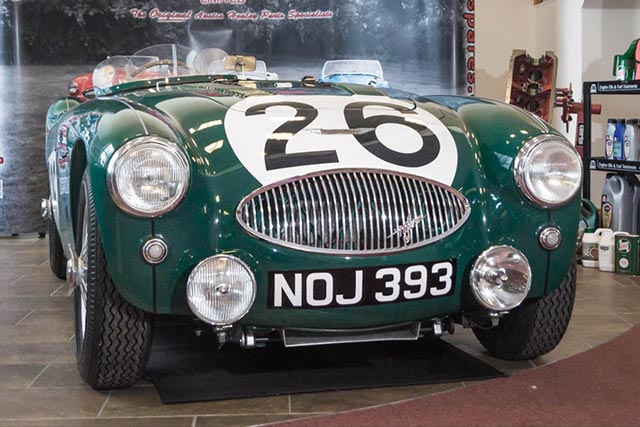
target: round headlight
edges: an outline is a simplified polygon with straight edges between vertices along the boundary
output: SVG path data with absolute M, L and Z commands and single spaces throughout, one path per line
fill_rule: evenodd
M 175 144 L 157 137 L 141 137 L 127 143 L 116 152 L 110 161 L 107 172 L 109 189 L 114 202 L 123 210 L 133 215 L 147 217 L 156 217 L 172 210 L 182 199 L 187 189 L 189 181 L 189 165 L 186 156 Z
M 242 318 L 249 310 L 254 302 L 256 291 L 256 284 L 253 274 L 245 263 L 235 257 L 227 255 L 218 255 L 206 259 L 196 266 L 188 278 L 187 287 L 187 298 L 188 304 L 194 314 L 203 321 L 215 325 L 229 325 Z
M 580 189 L 582 178 L 582 161 L 573 147 L 565 140 L 558 136 L 549 135 L 541 137 L 536 137 L 524 145 L 516 157 L 514 170 L 516 182 L 526 197 L 536 204 L 543 207 L 551 207 L 563 204 L 570 200 Z
M 516 249 L 508 246 L 494 246 L 483 252 L 478 258 L 472 267 L 470 281 L 473 293 L 478 302 L 488 309 L 496 311 L 505 311 L 515 308 L 526 298 L 531 286 L 531 269 L 526 256 Z

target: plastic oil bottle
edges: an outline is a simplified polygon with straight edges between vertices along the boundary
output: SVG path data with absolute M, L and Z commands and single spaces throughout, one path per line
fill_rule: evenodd
M 623 154 L 624 160 L 634 161 L 638 161 L 639 157 L 640 143 L 640 128 L 638 125 L 639 122 L 638 119 L 627 120 L 624 136 L 624 143 Z
M 605 158 L 609 159 L 613 159 L 613 144 L 617 121 L 616 119 L 608 119 L 607 129 L 605 137 Z
M 623 156 L 624 150 L 623 148 L 624 144 L 624 138 L 626 127 L 626 119 L 617 119 L 616 127 L 615 129 L 613 141 L 613 160 L 624 160 Z
M 611 272 L 615 270 L 615 253 L 614 249 L 615 239 L 614 232 L 609 229 L 603 229 L 600 238 L 598 246 L 598 268 L 602 271 Z
M 610 228 L 614 231 L 622 231 L 634 234 L 638 234 L 638 217 L 640 214 L 640 183 L 637 177 L 631 174 L 625 174 L 607 173 L 606 178 L 601 197 L 602 221 L 603 227 Z
M 582 263 L 584 267 L 594 268 L 598 268 L 599 264 L 599 244 L 601 236 L 605 229 L 599 228 L 592 233 L 588 232 L 585 232 L 582 238 Z

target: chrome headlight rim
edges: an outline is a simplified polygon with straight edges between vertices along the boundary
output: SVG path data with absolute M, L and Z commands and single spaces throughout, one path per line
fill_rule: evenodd
M 574 190 L 565 200 L 554 202 L 540 198 L 527 186 L 526 179 L 526 167 L 529 159 L 537 148 L 542 144 L 551 142 L 563 144 L 574 152 L 578 159 L 578 163 L 580 171 L 581 178 L 584 173 L 582 161 L 572 144 L 563 137 L 559 135 L 551 134 L 546 134 L 537 136 L 526 142 L 519 151 L 514 162 L 514 176 L 517 187 L 526 198 L 537 206 L 543 208 L 556 208 L 567 204 L 579 193 L 582 183 L 582 178 L 579 185 Z
M 188 159 L 182 149 L 175 143 L 163 138 L 155 136 L 143 136 L 131 140 L 122 145 L 112 156 L 108 163 L 107 172 L 107 186 L 112 199 L 118 208 L 134 217 L 153 218 L 159 217 L 175 209 L 183 200 L 189 188 L 191 173 Z M 146 211 L 138 209 L 128 204 L 119 192 L 117 182 L 117 169 L 122 158 L 142 145 L 147 147 L 151 146 L 155 146 L 176 156 L 182 167 L 186 170 L 187 176 L 181 191 L 178 197 L 164 207 L 153 211 Z
M 227 326 L 235 323 L 247 315 L 252 308 L 255 302 L 257 294 L 257 284 L 254 273 L 244 261 L 234 256 L 226 254 L 220 254 L 206 258 L 198 263 L 191 272 L 187 280 L 186 293 L 186 297 L 187 303 L 192 313 L 202 321 L 208 324 L 216 326 Z M 223 323 L 219 322 L 215 322 L 202 314 L 194 304 L 191 297 L 190 299 L 191 287 L 189 284 L 191 281 L 192 275 L 201 269 L 204 264 L 214 259 L 222 259 L 220 258 L 228 259 L 234 262 L 236 262 L 247 271 L 252 283 L 252 295 L 246 308 L 237 315 Z

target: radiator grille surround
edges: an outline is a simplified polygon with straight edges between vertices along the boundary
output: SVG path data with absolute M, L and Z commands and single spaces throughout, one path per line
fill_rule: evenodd
M 236 213 L 236 219 L 247 233 L 275 244 L 308 252 L 350 256 L 355 255 L 382 255 L 409 250 L 435 242 L 453 233 L 465 223 L 470 214 L 470 206 L 466 198 L 458 191 L 446 185 L 424 178 L 392 171 L 363 169 L 343 169 L 318 172 L 274 183 L 255 190 L 239 203 Z

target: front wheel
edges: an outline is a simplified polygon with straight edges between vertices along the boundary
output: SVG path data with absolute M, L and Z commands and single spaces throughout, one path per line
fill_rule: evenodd
M 152 342 L 152 316 L 127 302 L 119 293 L 113 283 L 107 268 L 101 237 L 97 223 L 91 184 L 87 171 L 82 180 L 79 198 L 76 232 L 76 247 L 77 259 L 73 260 L 74 265 L 73 280 L 76 286 L 74 294 L 75 310 L 76 353 L 78 369 L 83 379 L 92 387 L 98 389 L 127 387 L 135 383 L 143 375 Z
M 576 284 L 576 266 L 574 262 L 569 272 L 559 287 L 550 293 L 538 299 L 527 301 L 521 306 L 513 310 L 502 318 L 498 326 L 490 329 L 485 329 L 478 327 L 473 328 L 474 334 L 491 355 L 506 360 L 526 360 L 538 357 L 551 351 L 558 345 L 565 333 L 569 323 L 575 298 Z

